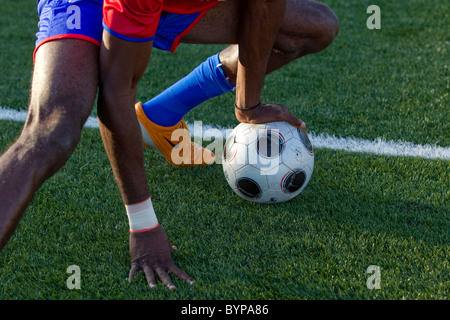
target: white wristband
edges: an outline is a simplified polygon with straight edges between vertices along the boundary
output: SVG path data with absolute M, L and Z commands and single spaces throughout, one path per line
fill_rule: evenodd
M 130 230 L 133 233 L 147 231 L 154 228 L 158 226 L 158 221 L 150 198 L 140 203 L 131 205 L 125 205 L 129 222 Z

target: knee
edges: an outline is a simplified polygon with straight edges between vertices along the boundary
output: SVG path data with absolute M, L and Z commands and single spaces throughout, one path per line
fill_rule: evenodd
M 76 148 L 81 138 L 81 129 L 77 129 L 72 125 L 66 125 L 62 128 L 55 129 L 51 137 L 48 141 L 48 143 L 55 155 L 55 157 L 62 161 L 67 161 L 72 154 Z
M 290 2 L 292 7 L 287 9 L 292 11 L 287 14 L 284 28 L 281 29 L 281 36 L 279 44 L 280 50 L 285 53 L 290 53 L 297 58 L 307 54 L 319 52 L 329 46 L 337 35 L 339 31 L 340 25 L 339 20 L 335 13 L 327 6 L 321 3 L 314 1 L 305 1 L 300 5 L 296 2 Z
M 318 4 L 318 8 L 319 12 L 317 24 L 316 46 L 316 50 L 319 51 L 324 49 L 332 43 L 339 32 L 340 24 L 339 20 L 335 13 L 327 6 L 323 4 Z
M 69 159 L 79 142 L 81 137 L 81 128 L 77 125 L 73 123 L 66 116 L 66 119 L 54 119 L 51 121 L 33 121 L 26 123 L 20 138 L 25 145 L 29 152 L 35 155 L 35 159 L 39 162 L 42 168 L 48 167 L 57 170 Z

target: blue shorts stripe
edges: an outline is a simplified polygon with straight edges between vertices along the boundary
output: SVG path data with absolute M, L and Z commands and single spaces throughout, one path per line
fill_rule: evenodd
M 146 38 L 137 38 L 126 36 L 123 35 L 113 30 L 106 26 L 104 22 L 103 23 L 103 28 L 111 34 L 120 39 L 132 42 L 145 42 L 152 41 L 154 38 L 154 36 Z

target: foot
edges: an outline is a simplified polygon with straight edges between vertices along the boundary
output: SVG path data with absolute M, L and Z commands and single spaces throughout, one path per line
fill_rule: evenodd
M 163 127 L 152 122 L 145 114 L 142 107 L 142 103 L 138 102 L 135 106 L 136 114 L 139 121 L 143 137 L 143 143 L 146 148 L 154 148 L 160 152 L 171 165 L 176 166 L 201 166 L 211 164 L 215 162 L 215 155 L 210 150 L 206 149 L 191 141 L 191 136 L 184 120 L 183 119 L 176 125 L 169 127 Z

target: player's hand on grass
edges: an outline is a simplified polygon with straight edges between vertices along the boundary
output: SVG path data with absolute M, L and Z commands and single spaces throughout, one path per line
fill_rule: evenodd
M 285 121 L 295 127 L 305 129 L 306 125 L 303 121 L 292 114 L 286 106 L 279 104 L 264 103 L 260 103 L 258 107 L 248 110 L 240 110 L 237 108 L 235 108 L 235 113 L 236 117 L 239 122 L 255 124 L 262 123 L 274 122 L 279 121 Z
M 130 247 L 131 262 L 131 269 L 129 275 L 129 282 L 133 279 L 138 272 L 142 270 L 144 272 L 147 282 L 150 287 L 156 286 L 156 279 L 155 274 L 165 285 L 168 289 L 173 290 L 176 288 L 169 275 L 169 271 L 179 278 L 193 284 L 193 279 L 187 273 L 176 266 L 173 261 L 171 255 L 175 248 L 171 245 L 165 232 L 160 226 L 151 230 L 138 233 L 130 233 L 129 243 Z

